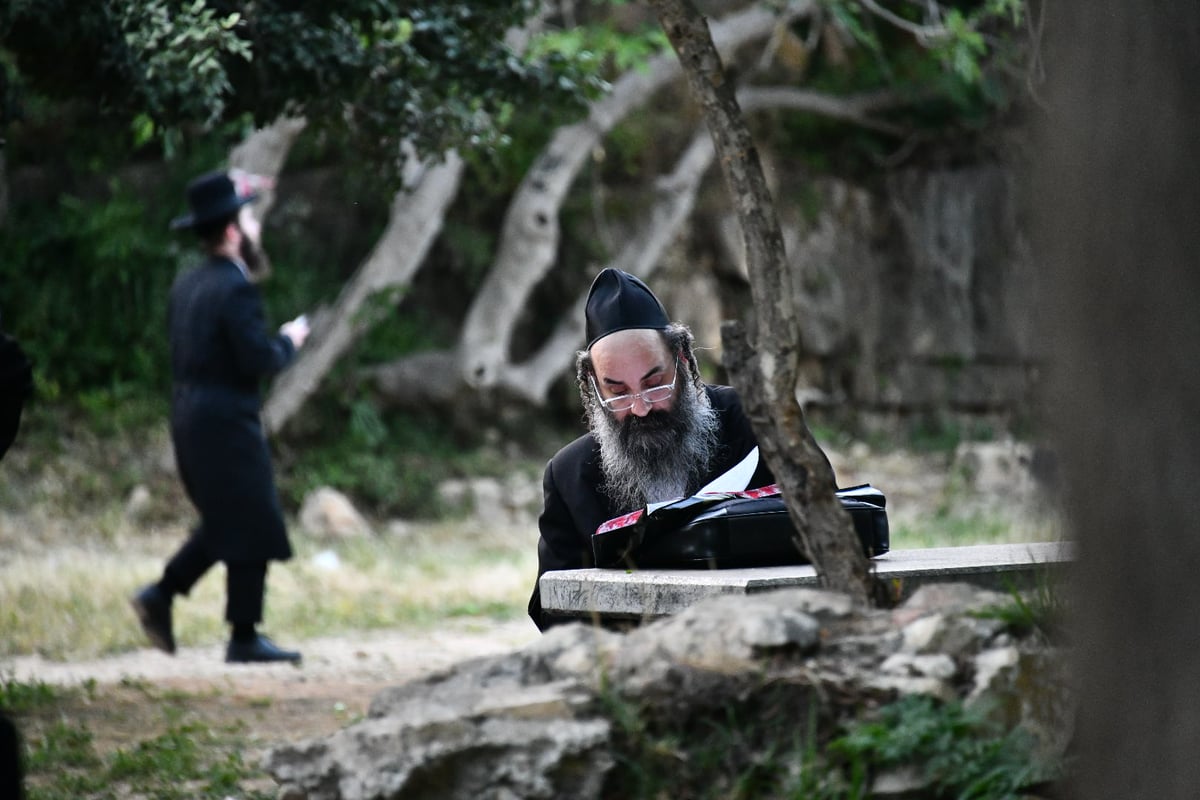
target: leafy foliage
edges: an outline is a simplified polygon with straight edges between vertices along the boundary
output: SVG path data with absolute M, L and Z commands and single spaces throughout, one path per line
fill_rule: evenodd
M 535 47 L 526 58 L 505 44 L 504 32 L 521 27 L 538 6 L 530 0 L 478 4 L 432 0 L 405 4 L 390 0 L 351 0 L 345 3 L 226 0 L 113 0 L 69 10 L 64 0 L 14 4 L 0 11 L 0 64 L 5 74 L 2 124 L 12 121 L 31 94 L 64 99 L 100 97 L 98 122 L 120 130 L 128 126 L 139 141 L 161 135 L 169 145 L 191 128 L 211 129 L 218 123 L 247 118 L 262 125 L 283 114 L 304 116 L 311 126 L 336 136 L 387 171 L 393 168 L 405 140 L 431 156 L 455 146 L 492 147 L 504 142 L 504 128 L 519 104 L 527 113 L 540 108 L 575 104 L 600 87 L 583 61 L 569 59 L 551 46 Z
M 74 194 L 61 195 L 54 213 L 47 217 L 43 208 L 16 206 L 11 221 L 18 233 L 7 238 L 6 257 L 0 265 L 0 282 L 5 286 L 6 324 L 34 359 L 40 394 L 50 397 L 73 396 L 86 389 L 113 389 L 129 383 L 165 390 L 167 363 L 165 344 L 165 297 L 175 273 L 171 261 L 181 255 L 178 244 L 169 237 L 165 218 L 159 225 L 146 223 L 156 215 L 132 187 L 114 179 L 108 185 L 109 198 L 88 200 Z
M 62 0 L 16 0 L 0 5 L 0 122 L 7 129 L 11 204 L 0 271 L 5 319 L 38 362 L 38 400 L 68 401 L 85 411 L 89 427 L 124 430 L 139 416 L 159 423 L 164 418 L 168 361 L 163 330 L 167 286 L 192 251 L 166 232 L 166 221 L 181 209 L 148 197 L 182 197 L 183 180 L 225 159 L 226 148 L 251 126 L 282 112 L 306 114 L 310 125 L 288 162 L 377 178 L 393 165 L 398 140 L 417 139 L 431 152 L 451 143 L 465 144 L 473 171 L 430 261 L 404 302 L 408 308 L 375 326 L 354 355 L 359 366 L 454 342 L 454 325 L 489 268 L 505 200 L 553 130 L 604 77 L 636 65 L 663 48 L 662 32 L 630 24 L 632 8 L 608 19 L 604 1 L 591 5 L 586 23 L 533 40 L 523 57 L 506 48 L 499 33 L 522 25 L 535 5 L 527 0 L 475 3 L 356 0 L 346 3 L 221 0 L 111 0 L 77 7 Z M 733 67 L 741 80 L 802 84 L 840 94 L 889 87 L 933 96 L 905 110 L 905 120 L 925 131 L 984 117 L 1007 96 L 990 89 L 1023 4 L 1018 0 L 888 4 L 904 21 L 944 32 L 926 41 L 884 21 L 858 0 L 824 0 L 821 13 L 796 24 L 792 33 L 813 45 L 801 70 L 760 72 L 749 60 Z M 427 501 L 437 473 L 419 459 L 397 459 L 396 452 L 446 456 L 462 444 L 446 424 L 392 416 L 342 389 L 358 382 L 346 369 L 327 382 L 339 396 L 322 399 L 326 437 L 287 465 L 300 467 L 286 493 L 294 500 L 318 482 L 344 487 L 374 511 L 400 513 Z M 562 273 L 608 256 L 601 217 L 632 219 L 644 210 L 649 185 L 696 124 L 681 97 L 664 96 L 646 113 L 632 116 L 609 137 L 591 169 L 594 192 L 576 192 L 563 207 Z M 388 195 L 365 203 L 361 186 L 347 217 L 370 205 L 374 216 L 353 230 L 357 251 L 330 254 L 330 228 L 277 231 L 267 244 L 281 279 L 264 285 L 268 319 L 281 320 L 331 297 L 384 222 Z M 767 121 L 775 149 L 815 166 L 844 166 L 835 154 L 851 148 L 873 171 L 897 142 L 808 115 L 781 113 Z M 54 172 L 51 207 L 28 204 L 17 184 L 18 172 Z M 157 140 L 174 156 L 148 189 L 132 176 L 159 159 Z M 268 223 L 290 224 L 279 206 Z M 293 228 L 317 227 L 300 214 Z M 534 314 L 536 324 L 552 324 L 550 315 Z M 516 146 L 496 149 L 510 135 Z
M 836 96 L 866 95 L 884 91 L 905 101 L 872 116 L 895 127 L 892 132 L 882 132 L 818 115 L 783 112 L 759 113 L 754 120 L 756 139 L 782 149 L 814 170 L 849 176 L 875 176 L 883 166 L 931 155 L 966 151 L 979 146 L 978 135 L 1010 111 L 1029 88 L 1025 67 L 1030 47 L 1035 47 L 1022 30 L 1025 3 L 1020 0 L 973 0 L 939 3 L 904 2 L 883 4 L 868 0 L 821 0 L 820 12 L 795 24 L 777 50 L 775 64 L 761 80 L 783 83 L 800 82 L 809 88 Z
M 250 43 L 238 37 L 235 29 L 243 19 L 237 11 L 220 17 L 200 0 L 172 9 L 165 0 L 148 0 L 144 3 L 115 3 L 113 11 L 127 47 L 122 54 L 131 61 L 142 58 L 144 63 L 125 63 L 120 67 L 129 74 L 143 73 L 147 83 L 162 84 L 162 93 L 146 93 L 147 109 L 134 120 L 136 139 L 143 142 L 154 134 L 154 120 L 164 118 L 175 108 L 183 116 L 200 120 L 209 126 L 221 119 L 226 107 L 226 99 L 235 91 L 224 61 L 234 59 L 251 60 Z
M 977 711 L 967 709 L 957 703 L 944 704 L 928 696 L 910 695 L 882 708 L 876 720 L 857 721 L 825 749 L 841 773 L 850 775 L 898 767 L 915 767 L 927 782 L 927 796 L 931 798 L 961 798 L 1011 800 L 1023 796 L 1025 788 L 1046 780 L 1049 771 L 1032 757 L 1032 740 L 1020 729 L 1006 731 Z
M 649 58 L 669 51 L 670 45 L 661 29 L 648 27 L 634 32 L 621 31 L 605 20 L 597 23 L 549 33 L 541 37 L 535 44 L 535 53 L 558 53 L 588 63 L 608 64 L 618 74 L 631 69 L 639 69 Z

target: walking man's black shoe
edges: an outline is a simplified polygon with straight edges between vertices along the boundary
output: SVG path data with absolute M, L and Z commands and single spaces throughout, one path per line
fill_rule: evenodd
M 155 647 L 169 654 L 174 654 L 176 649 L 172 626 L 172 599 L 159 588 L 157 584 L 150 584 L 137 592 L 130 601 L 148 638 Z
M 301 654 L 296 651 L 285 650 L 278 647 L 268 638 L 260 634 L 251 640 L 242 642 L 231 640 L 227 648 L 226 663 L 254 663 L 287 662 L 297 663 L 301 661 Z

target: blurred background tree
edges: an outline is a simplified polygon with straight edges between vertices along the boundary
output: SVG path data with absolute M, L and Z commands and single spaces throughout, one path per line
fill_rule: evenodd
M 264 288 L 272 318 L 332 307 L 388 244 L 388 257 L 417 261 L 387 290 L 368 292 L 352 316 L 356 332 L 317 375 L 316 390 L 278 439 L 293 498 L 315 482 L 333 481 L 385 512 L 413 509 L 438 472 L 427 467 L 435 453 L 477 454 L 453 469 L 502 471 L 514 451 L 542 458 L 578 424 L 578 405 L 568 373 L 580 315 L 573 310 L 596 269 L 611 262 L 654 277 L 673 311 L 704 335 L 709 320 L 739 316 L 749 297 L 737 247 L 728 245 L 728 202 L 712 189 L 707 133 L 650 11 L 638 4 L 614 2 L 255 4 L 154 0 L 69 8 L 65 2 L 13 2 L 0 9 L 3 129 L 0 283 L 6 318 L 39 362 L 39 404 L 84 411 L 86 425 L 111 427 L 161 422 L 167 392 L 162 316 L 168 284 L 191 251 L 165 231 L 191 175 L 229 161 L 231 151 L 282 118 L 304 120 L 280 167 L 266 235 L 277 274 Z M 928 258 L 967 267 L 932 278 L 916 254 L 960 229 L 988 229 L 983 210 L 935 209 L 926 217 L 890 212 L 911 198 L 931 195 L 930 208 L 962 192 L 939 176 L 1008 157 L 1008 131 L 1037 66 L 1029 57 L 1035 24 L 1017 2 L 895 3 L 830 0 L 800 3 L 711 2 L 704 5 L 763 152 L 805 296 L 812 374 L 805 389 L 834 423 L 882 410 L 923 424 L 1018 424 L 1028 409 L 1028 384 L 974 394 L 976 367 L 1025 375 L 1037 355 L 1009 345 L 1012 309 L 991 302 L 1012 293 L 990 262 L 1025 264 L 1017 253 L 982 254 L 980 246 Z M 463 162 L 419 259 L 387 236 L 418 184 L 404 183 L 413 152 L 427 166 L 449 154 Z M 812 239 L 830 224 L 854 234 L 826 255 Z M 965 334 L 941 336 L 933 307 L 952 309 Z M 921 386 L 941 386 L 944 397 L 915 396 Z M 865 334 L 854 326 L 873 317 L 883 321 Z M 723 379 L 718 354 L 705 367 Z

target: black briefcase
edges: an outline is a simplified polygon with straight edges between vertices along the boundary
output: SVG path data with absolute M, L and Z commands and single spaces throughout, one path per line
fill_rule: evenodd
M 776 486 L 752 491 L 690 497 L 612 520 L 601 526 L 592 538 L 595 565 L 604 567 L 715 568 L 800 564 L 809 563 L 796 541 L 794 529 L 784 501 Z M 868 484 L 837 491 L 839 499 L 850 515 L 865 554 L 871 558 L 889 550 L 889 531 L 884 494 Z

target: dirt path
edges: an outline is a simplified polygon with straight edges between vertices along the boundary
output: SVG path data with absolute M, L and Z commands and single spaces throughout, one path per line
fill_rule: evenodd
M 57 662 L 33 656 L 0 659 L 0 672 L 22 682 L 39 682 L 58 687 L 92 686 L 92 693 L 103 696 L 91 725 L 101 751 L 124 744 L 161 723 L 163 700 L 186 707 L 189 717 L 213 727 L 247 723 L 263 745 L 332 733 L 365 712 L 372 697 L 383 689 L 465 660 L 511 651 L 540 635 L 528 619 L 499 623 L 488 620 L 452 620 L 435 631 L 383 631 L 286 643 L 304 652 L 302 665 L 226 665 L 221 646 L 182 648 L 174 657 L 150 648 L 89 661 Z M 84 723 L 90 715 L 86 703 L 76 710 Z
M 465 659 L 511 650 L 539 636 L 528 618 L 500 623 L 483 620 L 451 620 L 434 631 L 382 631 L 282 643 L 300 649 L 305 657 L 301 665 L 229 665 L 224 662 L 223 646 L 181 648 L 174 657 L 150 648 L 100 659 L 66 662 L 51 661 L 35 655 L 0 659 L 0 668 L 22 681 L 37 681 L 62 687 L 92 680 L 99 684 L 139 681 L 168 685 L 260 686 L 265 696 L 304 691 L 304 686 L 353 682 L 400 682 Z

